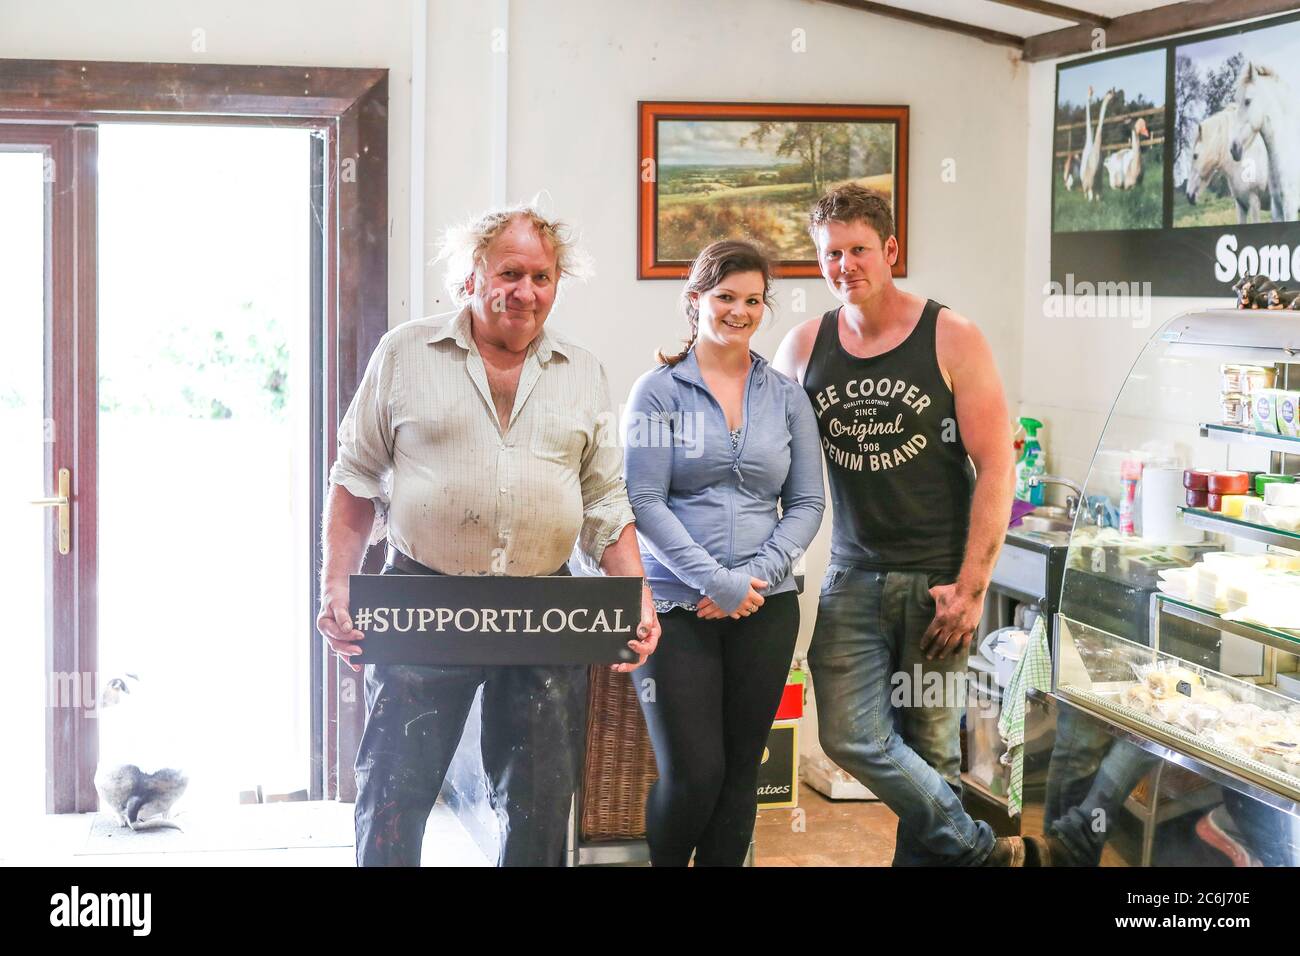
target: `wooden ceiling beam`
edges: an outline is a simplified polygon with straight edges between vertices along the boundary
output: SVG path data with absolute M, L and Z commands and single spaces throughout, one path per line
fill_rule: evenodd
M 1109 49 L 1279 13 L 1296 11 L 1296 0 L 1186 0 L 1114 18 L 1105 27 L 1105 48 Z M 1094 50 L 1092 25 L 1080 25 L 1026 37 L 1023 44 L 1024 60 L 1032 62 L 1063 57 Z
M 1074 22 L 1078 24 L 1090 24 L 1094 26 L 1106 26 L 1111 22 L 1111 18 L 1060 4 L 1038 0 L 989 0 L 995 3 Z
M 1018 50 L 1023 50 L 1024 37 L 941 17 L 866 0 L 822 0 L 829 3 L 866 13 L 870 13 L 920 25 L 973 37 L 989 43 L 1011 47 Z

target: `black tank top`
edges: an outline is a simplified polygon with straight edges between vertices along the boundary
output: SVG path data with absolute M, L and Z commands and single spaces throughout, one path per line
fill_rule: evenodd
M 963 561 L 975 475 L 957 427 L 954 396 L 940 372 L 936 350 L 937 317 L 943 306 L 929 299 L 915 328 L 903 342 L 888 352 L 867 358 L 852 356 L 840 343 L 837 308 L 824 314 L 805 374 L 804 385 L 815 410 L 828 467 L 833 510 L 831 561 L 867 570 L 915 570 L 955 575 Z

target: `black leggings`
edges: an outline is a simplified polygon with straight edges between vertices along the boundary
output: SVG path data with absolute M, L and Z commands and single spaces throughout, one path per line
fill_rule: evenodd
M 653 866 L 686 866 L 694 850 L 696 866 L 741 866 L 747 853 L 756 815 L 758 769 L 791 663 L 799 626 L 798 596 L 792 591 L 768 597 L 759 612 L 741 619 L 702 620 L 692 610 L 674 609 L 660 615 L 662 634 L 657 651 L 632 675 L 647 723 L 660 775 L 647 798 L 647 837 Z

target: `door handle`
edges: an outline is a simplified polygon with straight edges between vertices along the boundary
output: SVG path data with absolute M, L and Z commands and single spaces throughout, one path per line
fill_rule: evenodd
M 61 467 L 58 472 L 58 495 L 54 497 L 35 499 L 30 502 L 34 505 L 57 508 L 58 527 L 59 533 L 58 548 L 60 555 L 67 555 L 70 551 L 70 515 L 71 509 L 70 486 L 70 469 Z

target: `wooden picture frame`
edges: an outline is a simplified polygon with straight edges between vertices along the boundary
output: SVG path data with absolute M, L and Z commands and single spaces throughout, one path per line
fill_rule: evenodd
M 821 274 L 806 228 L 807 213 L 821 192 L 850 178 L 870 183 L 876 189 L 887 182 L 894 211 L 899 252 L 892 275 L 903 278 L 907 273 L 907 192 L 909 107 L 903 106 L 642 101 L 638 103 L 638 279 L 685 278 L 694 254 L 709 242 L 729 237 L 754 240 L 772 256 L 775 273 L 781 277 L 816 277 Z

